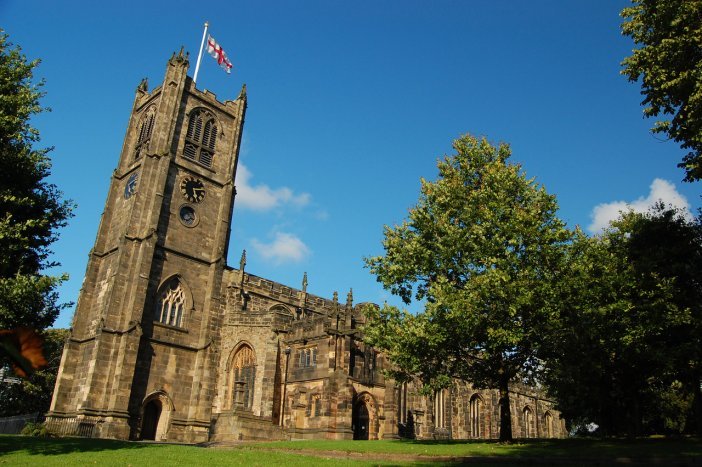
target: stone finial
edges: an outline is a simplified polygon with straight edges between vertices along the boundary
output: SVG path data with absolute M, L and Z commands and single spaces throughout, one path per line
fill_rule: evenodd
M 347 295 L 347 301 L 346 303 L 347 307 L 351 308 L 353 305 L 353 291 L 351 287 Z
M 245 269 L 247 259 L 246 256 L 246 252 L 245 248 L 242 252 L 242 254 L 240 260 L 240 271 L 243 273 Z
M 137 91 L 146 92 L 148 92 L 148 78 L 143 78 L 137 88 Z
M 189 64 L 189 53 L 184 53 L 184 46 L 181 46 L 180 50 L 177 55 L 176 55 L 175 51 L 172 55 L 170 62 L 173 63 Z
M 338 293 L 339 292 L 335 291 L 333 293 L 333 301 L 334 303 L 338 303 Z
M 308 284 L 308 279 L 307 272 L 304 272 L 302 283 L 302 291 L 306 293 Z
M 237 100 L 241 99 L 246 100 L 247 96 L 247 91 L 246 84 L 244 83 L 237 98 Z

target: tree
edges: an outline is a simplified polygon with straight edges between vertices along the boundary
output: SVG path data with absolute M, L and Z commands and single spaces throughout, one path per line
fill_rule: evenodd
M 51 166 L 49 155 L 51 148 L 37 149 L 33 146 L 40 141 L 39 132 L 30 123 L 31 117 L 43 111 L 39 101 L 43 94 L 41 89 L 43 82 L 33 83 L 33 71 L 39 61 L 28 62 L 19 47 L 13 47 L 5 33 L 0 29 L 0 252 L 0 330 L 23 326 L 41 330 L 51 325 L 64 305 L 58 304 L 57 287 L 67 276 L 45 276 L 42 271 L 57 264 L 49 260 L 50 246 L 57 238 L 59 228 L 65 226 L 73 207 L 70 201 L 63 200 L 56 186 L 47 182 Z
M 683 424 L 686 431 L 702 434 L 702 217 L 693 220 L 688 218 L 678 209 L 664 206 L 661 202 L 646 214 L 632 217 L 627 253 L 639 277 L 646 281 L 641 286 L 649 289 L 655 286 L 657 279 L 671 281 L 673 292 L 672 302 L 678 309 L 676 319 L 666 323 L 668 332 L 666 336 L 667 360 L 672 363 L 672 384 L 680 387 L 677 391 L 692 402 L 692 410 L 688 412 Z M 671 429 L 670 423 L 666 423 L 666 429 Z
M 369 319 L 364 331 L 368 342 L 384 350 L 395 367 L 393 374 L 396 378 L 418 377 L 427 392 L 449 385 L 452 377 L 468 381 L 479 387 L 500 389 L 500 441 L 512 440 L 509 394 L 510 383 L 517 377 L 527 377 L 539 367 L 535 352 L 537 342 L 543 338 L 541 331 L 550 315 L 550 283 L 560 268 L 570 233 L 556 216 L 556 199 L 523 173 L 519 165 L 509 164 L 510 150 L 506 143 L 494 148 L 487 140 L 465 135 L 453 143 L 456 154 L 438 162 L 439 178 L 434 183 L 422 179 L 419 202 L 409 211 L 409 219 L 393 227 L 385 226 L 384 255 L 365 259 L 366 264 L 384 286 L 408 304 L 414 299 L 425 303 L 424 311 L 414 315 L 391 306 L 367 309 Z
M 621 15 L 625 20 L 622 25 L 622 32 L 633 39 L 640 47 L 622 62 L 623 72 L 633 83 L 641 79 L 645 117 L 668 116 L 672 119 L 657 121 L 652 129 L 653 133 L 662 133 L 680 144 L 683 149 L 690 149 L 679 166 L 686 171 L 686 182 L 702 179 L 702 0 L 632 0 L 634 6 L 623 9 Z
M 557 288 L 563 305 L 557 318 L 549 321 L 551 338 L 542 344 L 540 356 L 545 360 L 545 382 L 563 414 L 577 423 L 595 422 L 604 436 L 689 431 L 695 427 L 693 407 L 699 399 L 701 336 L 700 306 L 702 293 L 699 281 L 702 271 L 702 238 L 699 223 L 689 221 L 676 210 L 660 205 L 647 214 L 626 213 L 600 235 L 590 238 L 578 232 L 569 250 L 568 274 L 563 276 Z
M 43 348 L 48 364 L 45 368 L 34 372 L 27 379 L 7 378 L 11 373 L 9 366 L 5 368 L 5 380 L 0 379 L 0 416 L 11 416 L 38 412 L 43 413 L 49 409 L 56 379 L 60 364 L 64 343 L 69 334 L 69 329 L 50 329 L 43 332 L 44 344 Z

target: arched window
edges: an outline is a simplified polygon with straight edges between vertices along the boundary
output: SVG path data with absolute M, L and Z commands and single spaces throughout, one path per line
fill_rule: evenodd
M 446 388 L 435 392 L 434 404 L 435 428 L 446 428 L 445 405 L 445 397 L 447 392 Z
M 550 438 L 554 437 L 553 428 L 553 417 L 551 413 L 550 412 L 546 412 L 544 419 L 545 433 L 547 438 Z
M 177 327 L 181 327 L 183 323 L 183 312 L 185 304 L 185 292 L 178 278 L 172 278 L 165 286 L 159 298 L 155 315 L 155 320 L 161 323 Z
M 217 132 L 216 122 L 213 115 L 205 110 L 196 110 L 191 113 L 188 125 L 183 156 L 187 158 L 198 162 L 207 167 L 211 167 L 214 155 Z
M 148 147 L 152 132 L 155 118 L 155 107 L 151 106 L 142 116 L 139 126 L 139 131 L 135 148 L 135 159 L 138 159 L 143 154 L 144 154 Z
M 532 426 L 533 422 L 533 415 L 531 410 L 529 407 L 525 407 L 523 411 L 524 435 L 525 438 L 529 438 L 534 437 L 534 434 Z
M 473 438 L 481 438 L 482 416 L 482 399 L 476 394 L 471 397 L 469 402 L 470 424 L 470 436 Z
M 253 349 L 247 345 L 242 345 L 233 357 L 232 364 L 235 391 L 234 392 L 234 400 L 235 406 L 250 410 L 253 405 L 254 390 L 256 367 L 255 355 Z
M 320 395 L 316 395 L 314 396 L 313 396 L 314 416 L 316 417 L 321 416 L 321 397 Z
M 408 390 L 407 386 L 407 382 L 403 382 L 399 385 L 398 392 L 398 405 L 397 403 L 398 411 L 398 423 L 406 426 L 407 420 L 407 395 Z

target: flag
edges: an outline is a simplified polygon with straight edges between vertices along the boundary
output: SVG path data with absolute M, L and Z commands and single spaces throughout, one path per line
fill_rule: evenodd
M 216 43 L 215 39 L 208 34 L 207 46 L 207 50 L 210 55 L 217 60 L 218 64 L 229 74 L 231 72 L 231 68 L 233 68 L 233 64 L 230 62 L 221 46 Z

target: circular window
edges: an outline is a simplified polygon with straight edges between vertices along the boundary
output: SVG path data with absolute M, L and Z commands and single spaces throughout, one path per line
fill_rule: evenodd
M 198 217 L 193 207 L 186 205 L 182 205 L 179 210 L 179 219 L 185 226 L 190 227 L 195 227 L 198 222 Z

